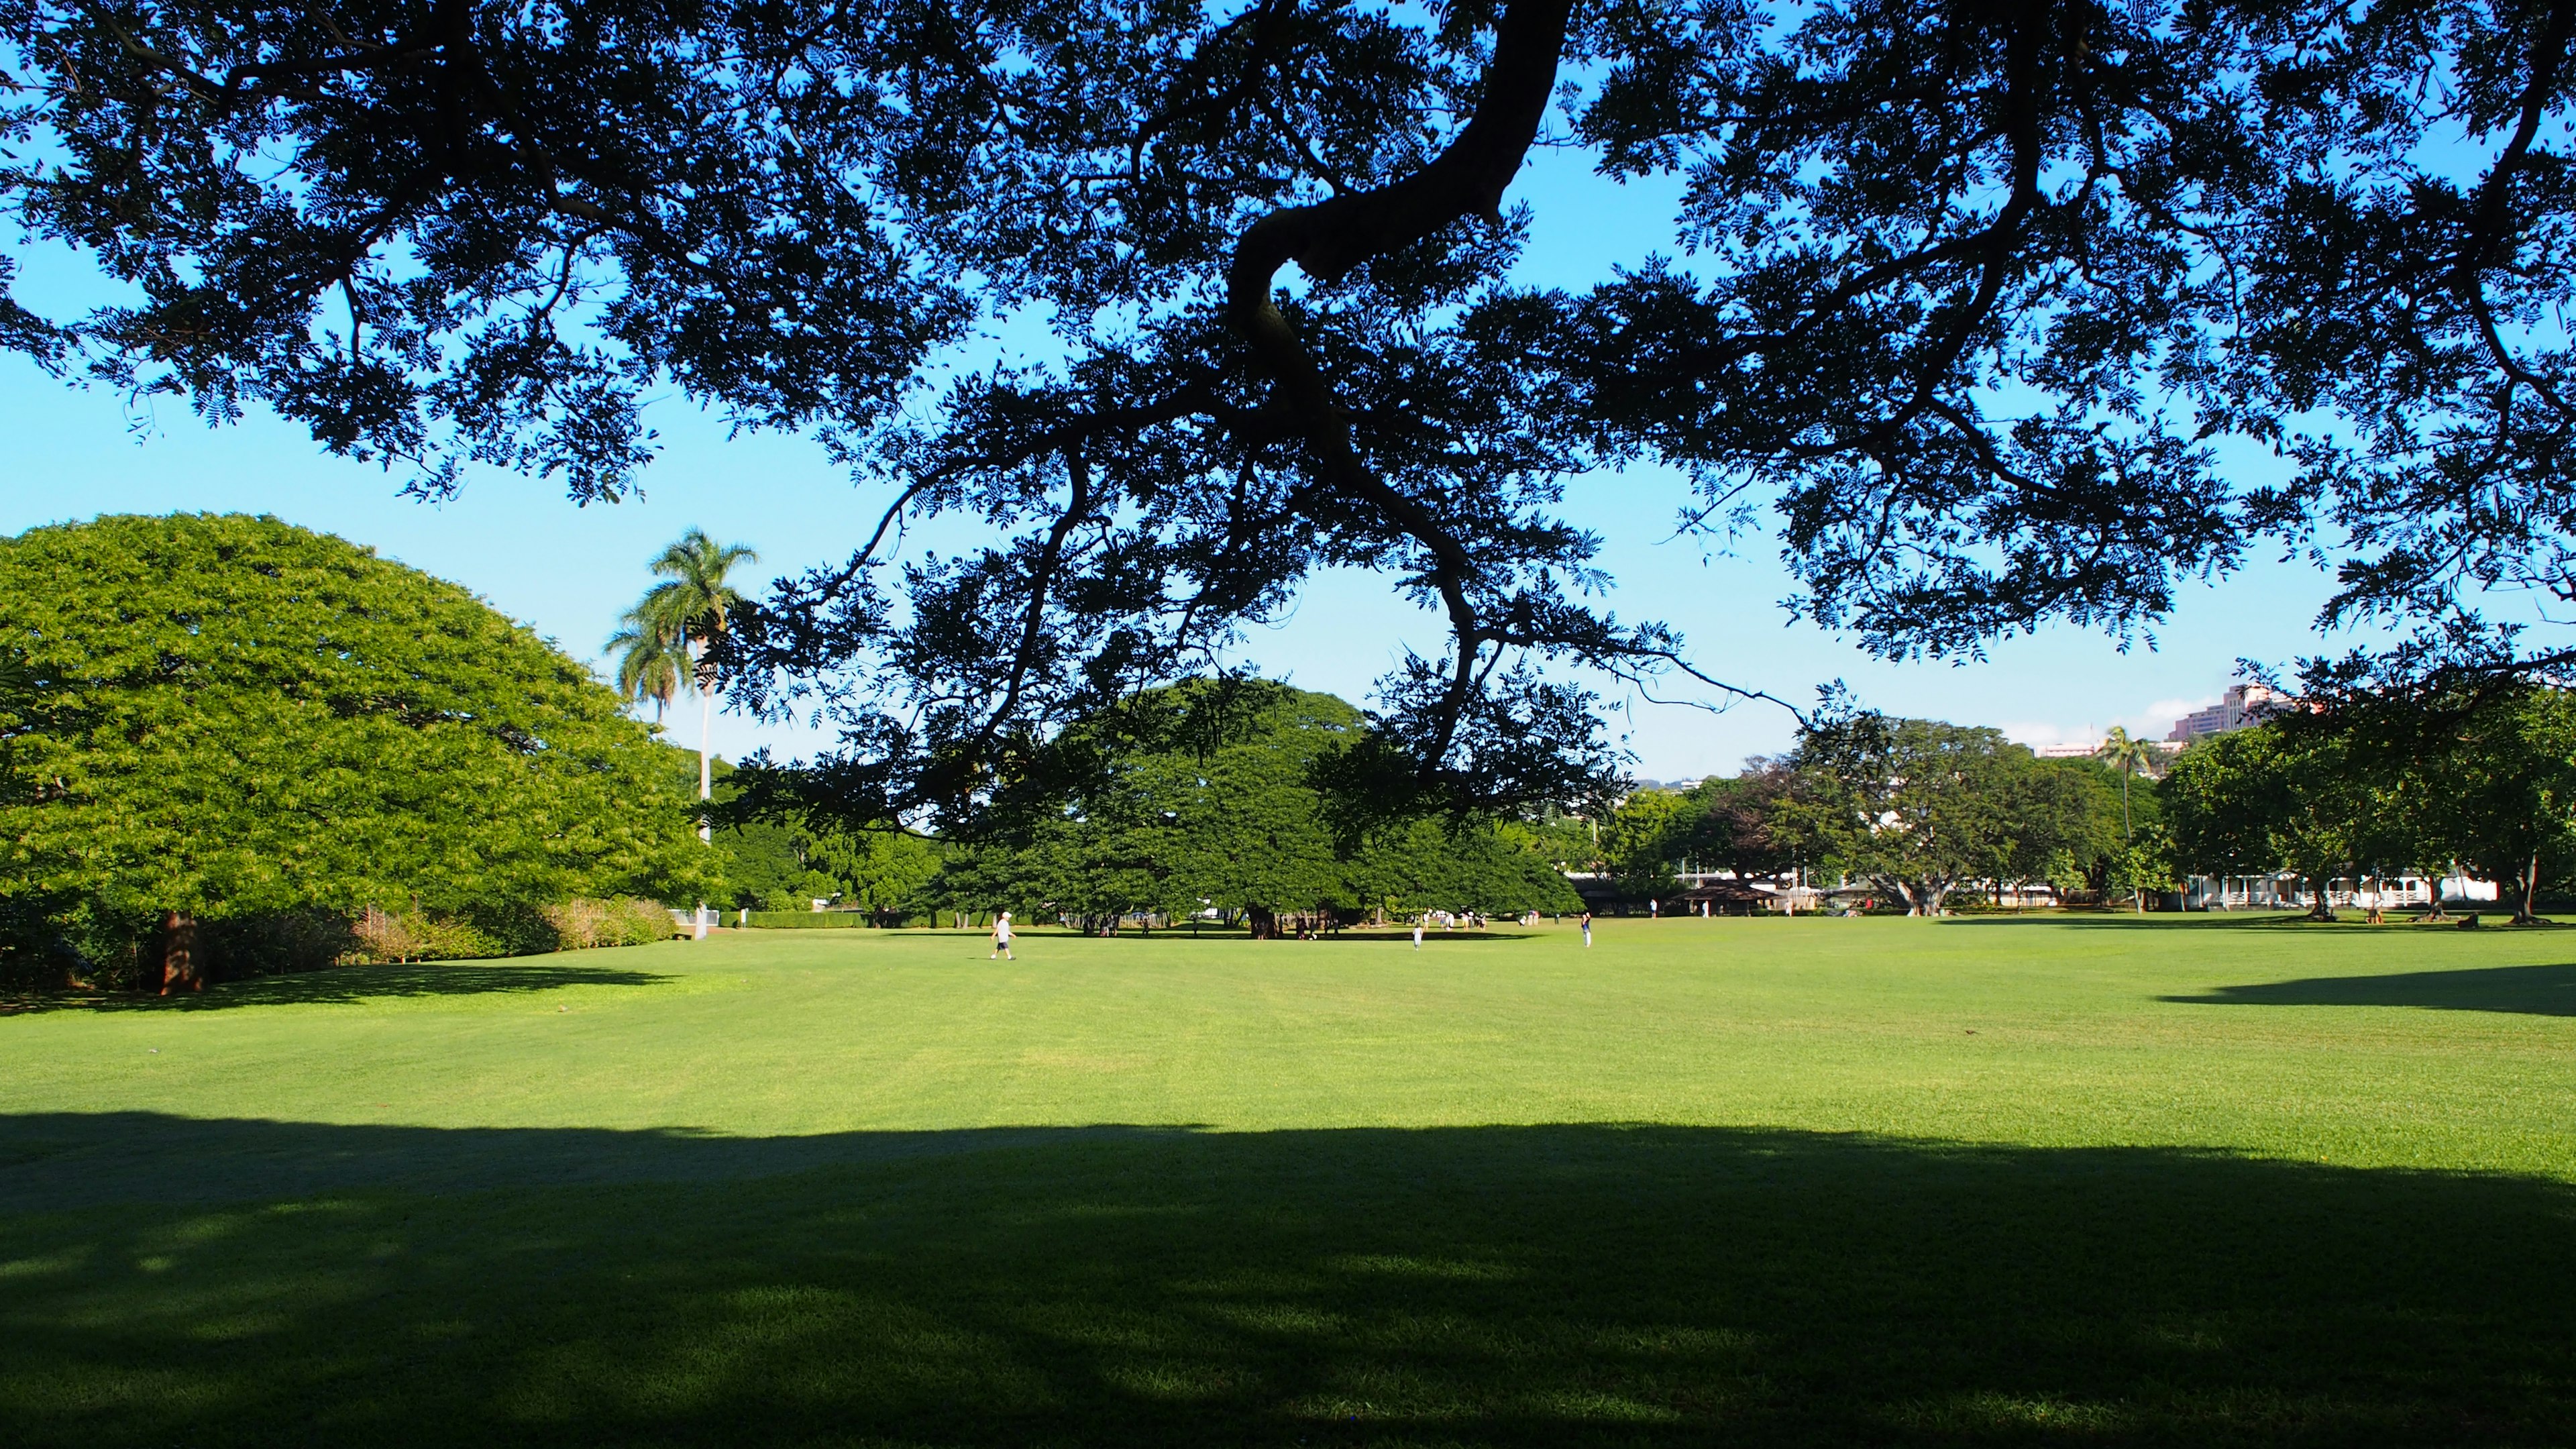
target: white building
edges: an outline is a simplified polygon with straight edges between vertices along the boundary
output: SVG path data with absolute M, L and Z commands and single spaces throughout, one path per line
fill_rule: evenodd
M 2498 884 L 2457 874 L 2440 878 L 2405 875 L 2328 881 L 2325 895 L 2331 906 L 2355 908 L 2400 908 L 2430 904 L 2437 900 L 2447 904 L 2493 904 L 2500 899 Z M 2183 905 L 2189 910 L 2286 909 L 2309 907 L 2313 901 L 2297 877 L 2285 875 L 2217 877 L 2192 876 L 2185 886 Z
M 2228 688 L 2217 705 L 2182 716 L 2168 734 L 2167 740 L 2177 744 L 2186 744 L 2203 737 L 2231 732 L 2257 723 L 2288 708 L 2287 697 L 2261 684 L 2240 684 Z

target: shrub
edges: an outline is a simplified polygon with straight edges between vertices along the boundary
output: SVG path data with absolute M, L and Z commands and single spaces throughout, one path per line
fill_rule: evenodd
M 341 964 L 429 961 L 479 958 L 507 954 L 504 948 L 464 920 L 434 916 L 417 908 L 388 912 L 372 906 L 363 911 L 350 928 L 356 947 L 341 958 Z
M 670 938 L 679 932 L 667 908 L 655 902 L 638 898 L 578 898 L 542 908 L 544 921 L 554 930 L 556 950 L 572 950 L 645 944 Z
M 821 929 L 862 927 L 869 924 L 870 916 L 864 911 L 755 911 L 750 913 L 747 924 L 756 928 L 783 929 Z
M 220 977 L 234 978 L 323 969 L 348 959 L 362 947 L 355 920 L 339 913 L 313 909 L 265 913 L 200 924 L 199 942 Z

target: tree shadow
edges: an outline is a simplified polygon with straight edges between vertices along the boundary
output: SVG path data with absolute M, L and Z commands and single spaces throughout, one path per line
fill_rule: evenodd
M 1187 942 L 1196 940 L 1211 944 L 1219 943 L 1290 946 L 1328 944 L 1352 945 L 1411 946 L 1410 927 L 1358 927 L 1323 933 L 1302 941 L 1291 935 L 1256 942 L 1241 932 L 1221 934 L 1213 931 L 1195 938 L 1185 929 L 1159 929 L 1147 935 L 1127 930 L 1116 937 L 1099 937 L 1076 933 L 1062 935 L 1030 933 L 1032 939 L 1090 941 L 1108 945 L 1118 942 Z M 1531 929 L 1507 926 L 1443 931 L 1434 928 L 1423 936 L 1426 945 L 1439 941 L 1513 941 L 1531 939 L 1542 933 Z
M 2313 922 L 2300 911 L 2270 912 L 2152 912 L 2141 914 L 1974 915 L 1939 918 L 1936 924 L 1946 927 L 2052 926 L 2061 928 L 2177 931 L 2200 930 L 2264 930 L 2333 929 L 2335 925 L 2360 925 L 2358 910 L 2340 907 L 2338 923 Z
M 2576 1016 L 2576 965 L 2529 965 L 2503 967 L 2307 979 L 2217 987 L 2203 995 L 2162 997 L 2170 1003 L 2253 1005 L 2387 1006 L 2554 1016 Z
M 2555 1180 L 2326 1166 L 2161 1148 L 2025 1149 L 1781 1131 L 1597 1125 L 1233 1133 L 1112 1127 L 730 1139 L 671 1132 L 422 1129 L 124 1115 L 0 1116 L 0 1192 L 60 1210 L 0 1219 L 0 1418 L 22 1442 L 111 1446 L 162 1442 L 1412 1445 L 2566 1443 L 2576 1439 L 2576 1190 Z
M 0 1000 L 0 1015 L 66 1011 L 112 1012 L 217 1010 L 247 1006 L 346 1004 L 370 999 L 543 992 L 573 986 L 651 986 L 674 979 L 665 974 L 617 968 L 560 964 L 556 958 L 512 959 L 350 966 L 216 983 L 203 991 L 164 997 L 140 994 L 57 992 Z
M 2366 924 L 2360 907 L 2338 906 L 2334 922 L 2319 922 L 2308 917 L 2304 911 L 2154 912 L 2139 914 L 1978 915 L 1940 918 L 1937 923 L 1945 927 L 2050 926 L 2095 929 L 2167 931 L 2210 930 L 2243 930 L 2305 932 L 2364 931 L 2379 933 L 2418 927 L 2428 930 L 2458 930 L 2467 914 L 2480 915 L 2483 929 L 2520 933 L 2534 928 L 2508 924 L 2511 907 L 2485 903 L 2464 906 L 2454 902 L 2443 920 L 2425 920 L 2393 911 L 2385 925 Z M 2543 929 L 2561 924 L 2543 916 L 2535 925 Z

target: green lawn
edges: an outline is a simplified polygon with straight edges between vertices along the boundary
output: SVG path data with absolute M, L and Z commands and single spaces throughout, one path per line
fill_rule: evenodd
M 2576 933 L 2113 918 L 1606 922 L 1588 953 L 1571 932 L 1317 943 L 1024 937 L 1018 963 L 987 962 L 981 939 L 945 933 L 781 932 L 509 963 L 359 969 L 216 989 L 197 1002 L 32 1008 L 0 1018 L 0 1444 L 766 1443 L 965 1444 L 2576 1443 Z

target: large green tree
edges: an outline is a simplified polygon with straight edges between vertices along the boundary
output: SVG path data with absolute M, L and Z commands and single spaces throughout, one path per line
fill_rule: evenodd
M 2064 853 L 2098 847 L 2099 796 L 2087 787 L 2087 775 L 2042 762 L 1992 729 L 1863 714 L 1805 731 L 1792 760 L 1811 785 L 1781 820 L 1812 852 L 1846 874 L 1870 880 L 1906 904 L 1909 914 L 1938 915 L 1954 891 L 1971 881 L 2014 883 L 2041 878 Z
M 2396 719 L 2374 712 L 2348 717 L 2341 728 L 2297 730 L 2301 738 L 2328 733 L 2351 769 L 2368 780 L 2375 808 L 2363 828 L 2363 859 L 2391 858 L 2438 868 L 2456 865 L 2498 883 L 2512 902 L 2516 922 L 2535 921 L 2539 890 L 2564 875 L 2576 846 L 2576 696 L 2556 687 L 2498 681 L 2410 718 Z
M 940 842 L 897 831 L 859 831 L 828 829 L 818 832 L 805 847 L 804 858 L 811 869 L 837 881 L 843 906 L 863 910 L 881 925 L 897 924 L 905 916 L 931 906 L 933 888 L 948 854 Z
M 2546 609 L 2480 616 L 2576 592 L 2576 358 L 2561 318 L 2576 286 L 2564 127 L 2576 98 L 2576 0 L 1826 0 L 1775 12 L 1734 0 L 1528 0 L 1412 7 L 1287 0 L 1231 5 L 778 0 L 0 0 L 0 198 L 35 246 L 74 248 L 118 286 L 97 310 L 56 316 L 0 295 L 0 341 L 63 373 L 180 399 L 218 421 L 260 405 L 441 497 L 476 463 L 560 477 L 583 499 L 622 494 L 654 450 L 639 400 L 671 387 L 740 426 L 814 433 L 879 493 L 847 559 L 782 587 L 735 634 L 739 691 L 826 690 L 848 743 L 796 783 L 813 804 L 887 820 L 930 808 L 970 825 L 1005 787 L 1043 787 L 1053 734 L 1147 684 L 1197 672 L 1247 624 L 1279 616 L 1318 569 L 1375 569 L 1446 621 L 1448 640 L 1382 682 L 1376 801 L 1459 807 L 1579 794 L 1614 766 L 1582 691 L 1515 670 L 1532 657 L 1635 673 L 1690 667 L 1674 631 L 1608 612 L 1592 534 L 1559 515 L 1562 493 L 1639 459 L 1668 462 L 1684 527 L 1723 531 L 1768 516 L 1808 614 L 1890 656 L 1973 653 L 1995 635 L 2061 619 L 2130 637 L 2169 611 L 2177 588 L 2294 543 L 2333 570 L 2328 618 L 2445 624 L 2329 680 L 2527 668 L 2571 655 Z M 1562 157 L 1675 195 L 1671 225 L 1599 270 L 1533 288 L 1514 272 L 1533 222 L 1514 186 L 1541 138 Z M 987 367 L 962 347 L 1000 327 L 1049 344 Z M 914 523 L 961 518 L 977 541 L 943 552 Z M 2271 474 L 2221 465 L 2228 440 L 2284 458 Z
M 1801 786 L 1797 771 L 1782 760 L 1754 759 L 1737 777 L 1709 777 L 1686 792 L 1687 809 L 1675 847 L 1705 869 L 1721 865 L 1740 879 L 1774 876 L 1794 869 L 1800 863 L 1793 834 L 1783 824 L 1783 811 L 1791 806 Z
M 1364 734 L 1364 716 L 1341 699 L 1254 680 L 1202 680 L 1147 693 L 1068 732 L 1058 746 L 1094 756 L 1072 775 L 1092 782 L 1064 804 L 1030 809 L 1010 830 L 960 854 L 942 890 L 964 909 L 1033 908 L 1099 923 L 1136 910 L 1183 917 L 1210 908 L 1244 920 L 1257 938 L 1274 934 L 1280 915 L 1295 912 L 1566 909 L 1575 898 L 1524 832 L 1485 818 L 1380 822 L 1356 834 L 1342 829 L 1317 781 Z
M 2290 873 L 2300 878 L 2311 895 L 2310 915 L 2332 920 L 2329 884 L 2388 851 L 2385 838 L 2373 839 L 2394 817 L 2389 807 L 2391 780 L 2357 756 L 2350 739 L 2339 733 L 2295 729 L 2275 721 L 2198 741 L 2177 759 L 2161 787 L 2169 827 L 2181 867 L 2213 875 Z
M 2509 891 L 2517 924 L 2536 921 L 2538 895 L 2545 882 L 2564 873 L 2576 844 L 2576 696 L 2557 688 L 2529 687 L 2509 690 L 2469 716 L 2457 732 L 2444 771 L 2450 837 L 2459 858 Z
M 1675 875 L 1686 849 L 1689 802 L 1681 791 L 1663 789 L 1639 789 L 1622 799 L 1601 826 L 1598 851 L 1616 880 L 1622 897 L 1639 900 L 1672 897 L 1680 887 Z
M 1513 918 L 1526 911 L 1560 913 L 1581 910 L 1584 903 L 1565 876 L 1552 867 L 1536 834 L 1517 821 L 1425 819 L 1380 827 L 1352 857 L 1349 867 L 1350 889 L 1356 906 L 1397 920 L 1437 910 Z
M 2125 726 L 2113 726 L 2093 756 L 2119 773 L 2123 839 L 2133 835 L 2134 825 L 2130 804 L 2132 779 L 2141 771 L 2152 772 L 2160 761 L 2160 754 L 2149 740 L 2131 736 Z
M 163 989 L 195 988 L 204 978 L 193 940 L 197 922 L 309 908 L 347 912 L 375 904 L 458 912 L 586 895 L 666 895 L 693 883 L 684 804 L 649 735 L 582 666 L 464 591 L 342 540 L 262 517 L 107 517 L 0 539 L 0 646 L 21 653 L 37 685 L 9 742 L 27 787 L 0 804 L 0 895 L 31 902 L 96 951 L 142 948 Z

